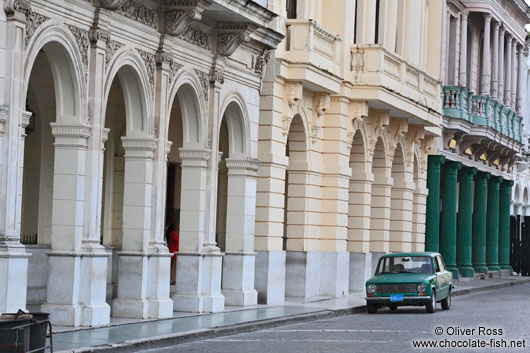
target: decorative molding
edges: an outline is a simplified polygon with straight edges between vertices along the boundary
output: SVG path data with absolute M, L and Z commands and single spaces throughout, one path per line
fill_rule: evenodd
M 301 82 L 287 82 L 285 86 L 287 90 L 286 95 L 289 108 L 289 116 L 292 117 L 299 112 L 300 106 L 302 100 L 303 94 L 303 86 Z
M 43 23 L 49 19 L 49 18 L 43 15 L 36 13 L 35 13 L 30 10 L 26 13 L 26 22 L 25 41 L 25 45 L 27 48 L 28 43 L 38 27 Z
M 207 149 L 189 149 L 179 148 L 179 155 L 182 161 L 182 167 L 193 167 L 206 168 L 210 159 L 211 154 L 211 150 Z
M 188 26 L 185 31 L 178 35 L 177 38 L 207 50 L 210 51 L 211 49 L 211 35 L 200 30 L 200 29 L 190 26 Z
M 28 0 L 7 0 L 4 6 L 4 10 L 7 16 L 11 16 L 15 14 L 17 12 L 21 12 L 27 15 L 31 12 L 31 8 L 30 3 Z
M 106 9 L 111 10 L 115 10 L 119 8 L 123 5 L 126 0 L 99 0 L 99 2 L 100 6 Z
M 107 69 L 108 65 L 117 51 L 123 46 L 123 44 L 119 42 L 112 40 L 108 40 L 106 43 L 105 67 L 105 69 Z
M 425 133 L 424 126 L 420 125 L 409 125 L 406 137 L 406 142 L 405 151 L 406 155 L 405 158 L 408 166 L 413 165 L 414 161 L 414 153 L 416 146 L 420 144 L 424 137 Z
M 72 25 L 67 25 L 70 30 L 76 39 L 77 44 L 79 49 L 82 56 L 82 61 L 88 72 L 88 54 L 89 56 L 88 50 L 90 42 L 89 33 L 88 31 L 79 28 Z
M 184 65 L 179 63 L 171 57 L 168 53 L 164 52 L 158 52 L 155 57 L 156 62 L 158 65 L 167 64 L 168 71 L 168 75 L 169 83 L 171 83 L 174 78 L 176 74 Z
M 151 54 L 139 49 L 137 49 L 140 55 L 144 61 L 147 71 L 150 83 L 154 88 L 155 78 L 156 62 L 154 54 Z
M 330 108 L 330 94 L 324 94 L 318 93 L 320 94 L 315 94 L 314 99 L 314 117 L 313 121 L 311 125 L 311 139 L 312 143 L 316 143 L 319 132 L 322 126 L 322 121 L 326 111 Z
M 238 175 L 251 176 L 255 176 L 258 170 L 260 162 L 256 159 L 241 159 L 243 160 L 227 158 L 225 160 L 227 171 L 228 169 L 228 175 Z
M 154 151 L 156 147 L 156 140 L 152 138 L 136 138 L 123 136 L 121 137 L 123 149 L 127 152 L 131 151 L 150 152 Z
M 116 9 L 116 13 L 120 14 L 128 18 L 136 21 L 155 29 L 157 28 L 157 14 L 155 10 L 152 10 L 143 5 L 138 3 L 133 0 L 124 0 L 120 7 Z
M 222 84 L 224 84 L 225 80 L 224 73 L 224 69 L 219 67 L 213 67 L 210 73 L 210 82 Z
M 271 50 L 265 49 L 262 53 L 261 55 L 252 55 L 252 59 L 251 64 L 252 68 L 257 75 L 261 78 L 263 78 L 266 68 L 266 66 L 271 56 Z
M 216 43 L 217 54 L 224 56 L 231 56 L 242 43 L 250 41 L 250 34 L 255 31 L 257 27 L 248 23 L 237 23 L 232 22 L 228 23 L 220 23 L 217 28 Z
M 91 130 L 91 125 L 67 124 L 55 123 L 51 123 L 52 134 L 55 138 L 54 145 L 57 148 L 77 148 L 86 149 L 88 146 L 88 140 L 90 136 Z
M 351 118 L 351 122 L 349 128 L 347 132 L 347 145 L 348 149 L 351 149 L 355 135 L 358 130 L 362 129 L 363 125 L 364 118 L 368 116 L 368 112 L 369 110 L 368 105 L 366 101 L 351 101 L 348 106 L 348 113 Z
M 172 145 L 173 145 L 173 142 L 171 141 L 166 141 L 165 152 L 166 157 L 166 161 L 168 160 L 167 155 L 170 153 Z
M 197 69 L 194 69 L 194 70 L 198 77 L 200 81 L 204 96 L 206 101 L 208 101 L 208 96 L 210 85 L 210 79 L 209 74 L 204 72 Z

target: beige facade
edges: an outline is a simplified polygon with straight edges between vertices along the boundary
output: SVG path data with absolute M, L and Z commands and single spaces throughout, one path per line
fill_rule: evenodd
M 277 0 L 269 2 L 269 8 L 280 13 L 274 28 L 287 36 L 272 56 L 264 81 L 261 99 L 258 156 L 261 162 L 258 172 L 255 245 L 257 252 L 256 285 L 261 298 L 268 302 L 283 300 L 284 296 L 340 295 L 346 291 L 360 289 L 372 269 L 372 259 L 385 252 L 423 250 L 425 215 L 427 154 L 436 152 L 436 136 L 441 134 L 440 76 L 441 32 L 443 3 L 418 0 L 388 1 L 357 1 L 337 0 L 332 2 L 315 0 L 291 2 Z

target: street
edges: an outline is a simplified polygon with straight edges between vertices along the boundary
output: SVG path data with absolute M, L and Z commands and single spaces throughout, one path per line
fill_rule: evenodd
M 439 302 L 435 314 L 426 314 L 424 307 L 402 307 L 392 313 L 388 308 L 380 309 L 376 315 L 363 313 L 310 322 L 277 327 L 265 330 L 187 343 L 161 349 L 146 350 L 145 353 L 164 352 L 224 352 L 228 353 L 273 352 L 289 353 L 294 352 L 410 352 L 437 351 L 441 350 L 449 352 L 529 352 L 530 338 L 529 324 L 530 320 L 530 283 L 501 289 L 457 297 L 453 298 L 452 308 L 448 311 L 442 311 Z M 454 348 L 413 348 L 413 340 L 418 344 L 433 344 L 449 346 Z M 456 348 L 461 346 L 468 347 L 479 346 L 483 348 Z M 510 348 L 511 344 L 522 348 Z M 492 346 L 501 348 L 488 348 Z

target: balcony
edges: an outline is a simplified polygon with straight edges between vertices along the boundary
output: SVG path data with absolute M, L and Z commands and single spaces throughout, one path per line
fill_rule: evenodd
M 370 101 L 378 101 L 380 106 L 390 109 L 399 110 L 400 116 L 407 116 L 417 123 L 417 118 L 421 119 L 426 126 L 441 127 L 440 81 L 428 73 L 413 65 L 403 58 L 378 44 L 356 44 L 351 47 L 351 68 L 349 80 L 353 83 L 353 96 Z
M 523 118 L 514 111 L 487 96 L 474 95 L 465 88 L 457 86 L 443 86 L 443 115 L 450 118 L 461 119 L 475 125 L 487 127 L 503 135 L 520 143 L 523 143 L 522 128 L 522 124 Z
M 301 63 L 315 66 L 320 69 L 335 76 L 339 75 L 340 71 L 340 47 L 341 37 L 327 30 L 319 25 L 313 20 L 286 20 L 287 32 L 286 50 L 284 58 L 292 63 Z

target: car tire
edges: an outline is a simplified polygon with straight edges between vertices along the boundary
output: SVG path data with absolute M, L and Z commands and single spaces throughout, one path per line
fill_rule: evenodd
M 441 306 L 443 310 L 449 310 L 451 306 L 451 299 L 452 295 L 451 290 L 448 295 L 445 299 L 441 301 Z
M 428 313 L 434 313 L 436 310 L 436 293 L 434 289 L 432 291 L 431 297 L 431 301 L 425 305 L 427 314 Z
M 396 311 L 398 307 L 396 306 L 398 305 L 392 304 L 391 305 L 390 303 L 389 308 L 391 311 Z
M 371 303 L 367 303 L 367 312 L 370 314 L 375 314 L 377 311 L 377 304 Z

